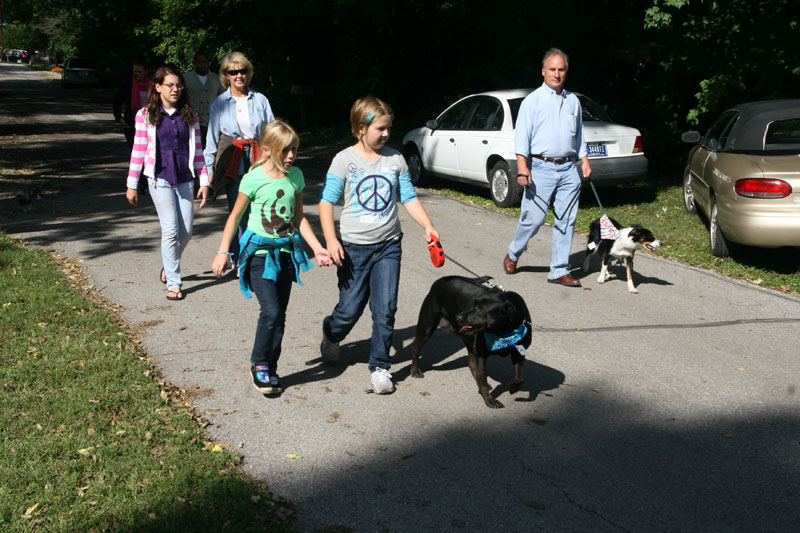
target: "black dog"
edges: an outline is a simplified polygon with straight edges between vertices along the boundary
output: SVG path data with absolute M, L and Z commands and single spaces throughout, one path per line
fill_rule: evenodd
M 601 239 L 601 228 L 600 219 L 595 220 L 591 223 L 583 267 L 583 272 L 588 272 L 590 257 L 592 253 L 599 253 L 602 259 L 602 266 L 597 282 L 602 284 L 609 279 L 608 267 L 611 257 L 624 260 L 627 272 L 627 279 L 628 291 L 633 294 L 638 294 L 633 281 L 633 259 L 637 246 L 641 245 L 652 251 L 661 246 L 660 242 L 656 239 L 651 231 L 639 225 L 634 225 L 627 227 L 623 227 L 616 220 L 608 218 L 619 232 L 619 236 L 615 240 Z
M 468 278 L 457 276 L 446 276 L 434 282 L 422 305 L 419 315 L 413 349 L 411 376 L 422 379 L 423 374 L 419 367 L 420 350 L 437 328 L 443 326 L 460 336 L 467 349 L 469 367 L 487 406 L 494 408 L 503 407 L 502 403 L 491 397 L 486 374 L 486 358 L 491 354 L 511 357 L 514 369 L 514 379 L 509 385 L 509 391 L 512 395 L 519 390 L 524 380 L 525 349 L 531 344 L 531 319 L 527 306 L 519 294 L 484 285 L 491 277 Z M 487 340 L 492 344 L 491 349 L 487 344 Z M 517 338 L 523 332 L 522 338 Z

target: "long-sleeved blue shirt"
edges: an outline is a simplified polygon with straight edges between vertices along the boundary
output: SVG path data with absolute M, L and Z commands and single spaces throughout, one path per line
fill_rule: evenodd
M 521 103 L 515 129 L 515 153 L 526 157 L 532 154 L 554 158 L 567 157 L 583 158 L 588 153 L 583 137 L 582 111 L 580 101 L 576 95 L 564 89 L 560 95 L 544 83 L 540 87 L 528 95 Z
M 220 135 L 224 134 L 235 139 L 243 139 L 236 116 L 236 104 L 229 88 L 210 104 L 208 130 L 204 155 L 206 166 L 210 173 L 213 172 Z M 275 118 L 268 100 L 264 95 L 248 88 L 248 107 L 249 117 L 256 139 L 260 139 L 260 133 L 264 126 Z M 242 157 L 237 175 L 242 175 L 246 172 L 245 163 L 246 157 Z

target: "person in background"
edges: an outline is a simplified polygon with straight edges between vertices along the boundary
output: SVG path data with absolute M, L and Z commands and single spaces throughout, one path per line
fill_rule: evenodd
M 113 102 L 113 112 L 115 121 L 122 125 L 124 134 L 130 150 L 133 146 L 135 133 L 134 118 L 136 114 L 145 104 L 147 93 L 151 83 L 145 62 L 141 59 L 135 59 L 132 64 L 131 71 L 131 76 L 127 76 L 119 83 Z
M 209 181 L 203 160 L 198 116 L 188 103 L 188 98 L 184 91 L 184 81 L 181 73 L 177 68 L 168 65 L 159 68 L 155 74 L 143 108 L 138 111 L 135 117 L 135 136 L 127 182 L 126 198 L 133 207 L 138 205 L 138 185 L 142 173 L 147 179 L 149 192 L 157 211 L 161 227 L 161 250 L 163 267 L 160 272 L 160 281 L 167 286 L 167 299 L 174 301 L 183 299 L 180 261 L 182 253 L 191 238 L 193 221 L 194 176 L 199 176 L 200 187 L 196 197 L 202 199 L 199 209 L 205 205 L 209 192 Z
M 225 92 L 216 73 L 209 75 L 209 56 L 203 52 L 197 52 L 194 57 L 194 69 L 183 74 L 186 81 L 186 90 L 188 94 L 190 103 L 199 116 L 201 133 L 201 143 L 205 146 L 208 127 L 210 105 L 216 97 Z
M 553 204 L 555 221 L 552 236 L 552 251 L 548 282 L 570 287 L 581 287 L 580 281 L 570 275 L 569 258 L 578 208 L 581 180 L 576 167 L 576 161 L 581 158 L 583 175 L 589 180 L 592 171 L 583 137 L 582 109 L 578 97 L 564 88 L 568 67 L 568 56 L 556 47 L 545 52 L 542 62 L 543 84 L 524 99 L 520 106 L 515 131 L 515 150 L 518 166 L 517 182 L 524 188 L 520 217 L 514 237 L 503 260 L 503 268 L 507 275 L 515 273 L 519 257 L 525 250 L 529 241 L 543 225 L 548 207 Z
M 212 200 L 223 188 L 226 193 L 229 213 L 232 211 L 237 199 L 240 179 L 251 165 L 253 161 L 258 160 L 259 137 L 263 127 L 275 118 L 268 100 L 265 96 L 249 87 L 253 77 L 253 67 L 249 60 L 240 52 L 231 52 L 223 57 L 219 71 L 219 81 L 226 90 L 212 102 L 209 113 L 209 124 L 204 153 L 206 166 L 213 187 Z M 239 228 L 231 243 L 232 257 L 238 275 L 239 248 L 236 244 L 247 229 L 248 212 L 244 212 L 240 220 Z

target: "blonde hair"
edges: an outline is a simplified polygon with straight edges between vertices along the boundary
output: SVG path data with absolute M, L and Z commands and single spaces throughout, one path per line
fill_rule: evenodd
M 351 109 L 350 115 L 351 131 L 356 138 L 360 140 L 367 127 L 378 117 L 387 115 L 394 121 L 394 115 L 392 109 L 387 103 L 376 97 L 372 96 L 366 96 L 366 97 L 356 100 Z
M 258 160 L 253 163 L 249 170 L 251 171 L 264 163 L 269 159 L 278 171 L 285 175 L 288 173 L 288 169 L 284 166 L 282 155 L 284 149 L 288 147 L 294 147 L 296 150 L 299 145 L 299 137 L 295 130 L 287 123 L 280 119 L 275 119 L 265 125 L 261 132 L 259 143 L 261 154 Z
M 247 85 L 250 85 L 253 75 L 253 67 L 249 60 L 240 52 L 231 52 L 224 56 L 221 62 L 219 70 L 219 76 L 220 82 L 225 89 L 229 88 L 230 82 L 227 76 L 228 71 L 235 65 L 236 65 L 247 70 L 246 79 Z

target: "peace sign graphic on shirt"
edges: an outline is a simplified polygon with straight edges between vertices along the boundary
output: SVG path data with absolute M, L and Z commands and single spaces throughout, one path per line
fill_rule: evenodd
M 366 210 L 372 212 L 380 212 L 386 209 L 390 204 L 392 200 L 392 185 L 391 181 L 382 175 L 375 174 L 367 176 L 360 181 L 356 187 L 356 197 L 360 205 Z

